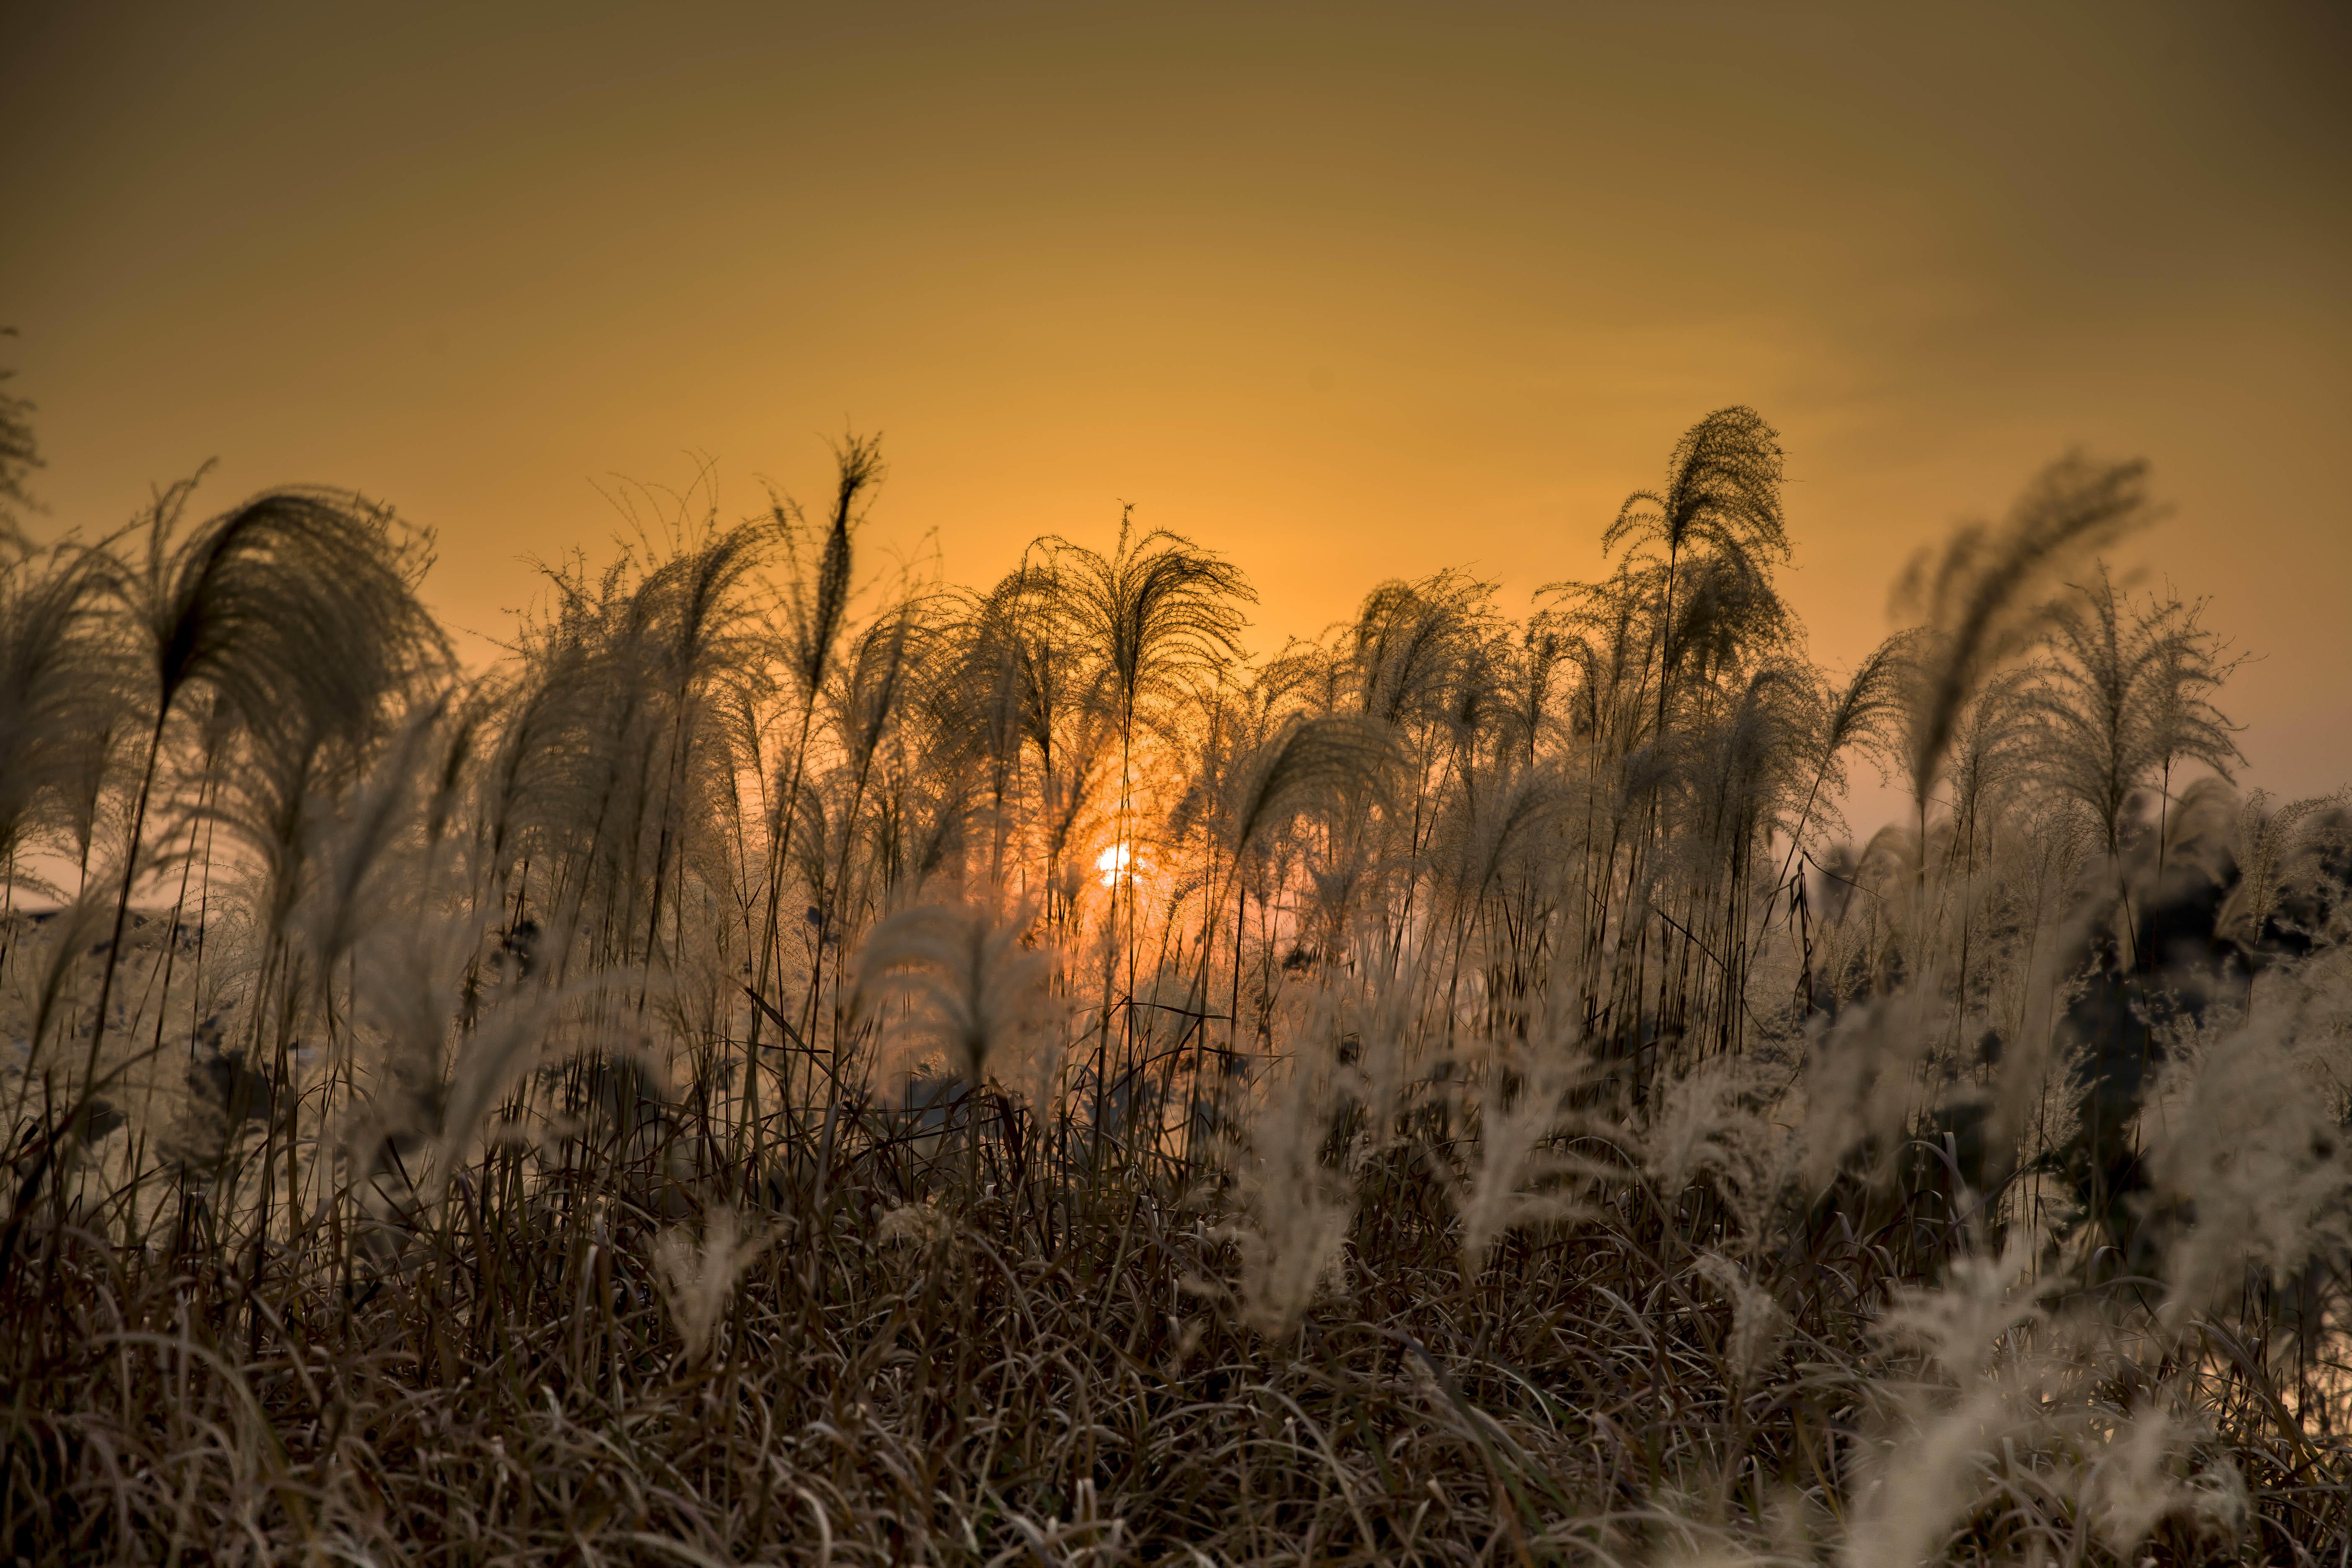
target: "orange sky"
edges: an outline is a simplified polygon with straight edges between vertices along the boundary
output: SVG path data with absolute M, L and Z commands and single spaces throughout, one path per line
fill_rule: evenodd
M 216 502 L 281 479 L 359 486 L 441 531 L 430 596 L 451 620 L 489 632 L 533 591 L 526 558 L 612 536 L 611 477 L 682 484 L 709 455 L 730 514 L 756 507 L 762 476 L 813 494 L 826 478 L 823 433 L 880 427 L 893 465 L 870 542 L 914 552 L 934 530 L 950 577 L 987 579 L 1040 531 L 1107 542 L 1120 504 L 1235 555 L 1262 588 L 1261 647 L 1342 616 L 1377 578 L 1465 563 L 1500 581 L 1514 609 L 1536 583 L 1596 573 L 1599 529 L 1699 415 L 1748 401 L 1780 427 L 1790 455 L 1791 589 L 1822 658 L 1849 662 L 1884 630 L 1887 584 L 1911 552 L 2071 443 L 2150 458 L 2175 517 L 2137 549 L 2259 661 L 2232 688 L 2256 784 L 2305 793 L 2352 778 L 2352 491 L 2334 473 L 2352 442 L 2352 33 L 2317 6 L 1235 5 L 81 5 L 0 21 L 0 306 L 51 466 L 36 479 L 55 529 L 117 524 L 161 481 L 217 456 Z

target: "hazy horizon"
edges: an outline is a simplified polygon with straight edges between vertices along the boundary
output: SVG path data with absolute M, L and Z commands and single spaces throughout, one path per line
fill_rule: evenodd
M 1381 579 L 1465 566 L 1520 608 L 1536 584 L 1598 571 L 1601 528 L 1706 409 L 1749 403 L 1783 433 L 1795 565 L 1786 589 L 1825 662 L 1850 667 L 1885 630 L 1888 584 L 1959 517 L 1992 513 L 2059 451 L 2147 458 L 2169 517 L 2117 561 L 2191 597 L 2252 661 L 2230 688 L 2255 785 L 2305 795 L 2343 782 L 2352 699 L 2329 674 L 2352 666 L 2352 504 L 2332 482 L 2332 445 L 2352 410 L 2345 110 L 2327 96 L 2347 34 L 2319 7 L 1991 9 L 1927 22 L 1856 8 L 1477 7 L 1434 27 L 1408 9 L 1191 9 L 1181 16 L 917 6 L 863 12 L 719 7 L 693 15 L 418 8 L 366 19 L 251 5 L 205 16 L 102 5 L 23 18 L 0 79 L 0 127 L 25 155 L 0 166 L 17 243 L 0 248 L 0 313 L 45 451 L 43 531 L 104 531 L 210 458 L 212 507 L 285 481 L 356 487 L 440 534 L 427 600 L 455 626 L 494 637 L 538 590 L 529 559 L 604 553 L 625 522 L 598 489 L 688 486 L 711 463 L 724 518 L 824 483 L 826 433 L 883 431 L 891 465 L 866 560 L 930 555 L 950 581 L 990 581 L 1041 532 L 1108 543 L 1121 508 L 1229 554 L 1259 589 L 1254 647 L 1318 634 Z

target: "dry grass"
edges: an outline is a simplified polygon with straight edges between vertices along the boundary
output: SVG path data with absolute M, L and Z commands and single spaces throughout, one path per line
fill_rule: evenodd
M 412 596 L 424 543 L 380 509 L 323 491 L 267 497 L 190 528 L 184 489 L 120 539 L 8 554 L 0 638 L 9 889 L 0 989 L 6 1026 L 0 1552 L 19 1562 L 866 1562 L 2331 1563 L 2352 1549 L 2347 821 L 2336 804 L 2237 801 L 2218 690 L 2231 666 L 2188 605 L 2131 602 L 2086 557 L 2147 511 L 2138 469 L 2067 459 L 1920 570 L 1922 622 L 1846 680 L 1812 668 L 1771 580 L 1787 550 L 1776 437 L 1750 410 L 1705 420 L 1607 533 L 1611 571 L 1516 622 L 1462 575 L 1381 585 L 1322 644 L 1244 660 L 1240 573 L 1180 537 L 1125 530 L 1108 556 L 1050 539 L 992 590 L 860 589 L 854 540 L 882 470 L 872 441 L 845 444 L 832 506 L 728 526 L 684 503 L 605 572 L 563 566 L 505 668 L 462 685 Z M 1915 781 L 1912 823 L 1848 848 L 1835 808 L 1856 756 Z

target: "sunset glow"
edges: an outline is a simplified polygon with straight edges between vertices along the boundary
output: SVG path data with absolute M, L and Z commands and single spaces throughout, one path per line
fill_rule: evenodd
M 338 5 L 111 0 L 12 8 L 0 39 L 0 1555 L 16 1563 L 2180 1563 L 2352 1561 L 2352 9 L 2341 0 L 1988 0 L 1979 5 L 1261 0 Z
M 1657 471 L 1662 435 L 1735 402 L 1763 409 L 1787 438 L 1801 573 L 1788 587 L 1819 654 L 1850 667 L 1887 630 L 1885 585 L 1956 518 L 2005 506 L 2015 480 L 2068 444 L 2150 460 L 2170 519 L 2139 552 L 2211 603 L 2214 625 L 2265 656 L 2240 678 L 2252 784 L 2305 794 L 2337 782 L 2325 736 L 2352 729 L 2352 692 L 2315 674 L 2351 658 L 2352 511 L 2328 457 L 2352 414 L 2352 254 L 2339 18 L 2262 5 L 1991 7 L 1964 22 L 1928 7 L 969 7 L 712 6 L 689 28 L 661 11 L 477 8 L 161 7 L 142 25 L 84 6 L 36 7 L 0 52 L 0 138 L 40 153 L 0 161 L 0 326 L 42 428 L 44 527 L 104 531 L 210 458 L 213 505 L 289 479 L 353 485 L 439 531 L 427 596 L 485 664 L 542 562 L 628 531 L 627 485 L 688 489 L 705 457 L 724 518 L 825 482 L 821 434 L 881 429 L 893 459 L 869 544 L 961 583 L 991 581 L 1041 531 L 1107 547 L 1122 503 L 1235 560 L 1259 590 L 1250 646 L 1267 653 L 1348 615 L 1369 581 L 1466 565 L 1521 608 L 1534 587 L 1599 570 L 1592 529 Z

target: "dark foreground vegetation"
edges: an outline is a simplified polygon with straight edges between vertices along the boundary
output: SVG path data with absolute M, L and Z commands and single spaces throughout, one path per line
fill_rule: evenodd
M 701 503 L 644 498 L 645 526 L 607 569 L 560 568 L 501 668 L 467 679 L 415 596 L 425 542 L 351 495 L 279 491 L 209 517 L 184 485 L 125 533 L 37 549 L 12 528 L 0 582 L 0 843 L 8 865 L 0 1211 L 0 1556 L 28 1563 L 1999 1562 L 2343 1563 L 2352 1541 L 2346 812 L 2232 794 L 2225 656 L 2190 605 L 2114 587 L 2095 556 L 2147 512 L 2139 469 L 2068 458 L 1922 562 L 1908 590 L 1920 625 L 1841 676 L 1813 667 L 1773 581 L 1788 554 L 1774 433 L 1741 408 L 1709 416 L 1604 533 L 1601 580 L 1558 584 L 1514 621 L 1469 577 L 1381 584 L 1320 643 L 1243 658 L 1246 580 L 1182 538 L 1122 527 L 1109 553 L 1048 538 L 984 593 L 873 579 L 853 542 L 881 472 L 871 443 L 844 444 L 834 494 L 730 526 Z M 1911 818 L 1852 850 L 1838 805 L 1858 764 L 1906 784 Z

